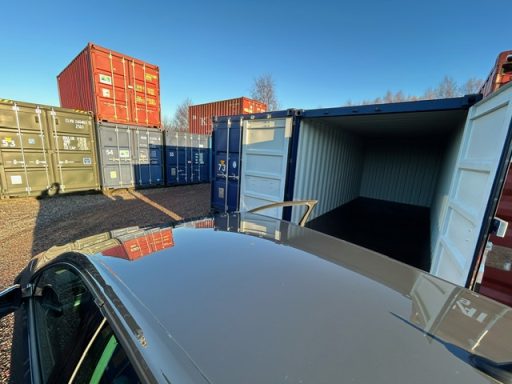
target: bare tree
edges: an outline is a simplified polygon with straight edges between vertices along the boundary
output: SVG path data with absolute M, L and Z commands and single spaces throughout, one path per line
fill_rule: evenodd
M 440 83 L 435 90 L 436 99 L 437 98 L 450 98 L 455 97 L 459 95 L 459 88 L 456 82 L 453 78 L 449 76 L 445 76 L 443 80 Z
M 279 102 L 276 95 L 275 87 L 275 83 L 273 78 L 271 74 L 265 74 L 254 79 L 254 83 L 251 92 L 251 97 L 256 100 L 257 100 L 266 104 L 269 111 L 273 111 L 279 109 Z
M 460 88 L 460 92 L 462 95 L 473 94 L 478 93 L 480 89 L 483 84 L 483 80 L 481 79 L 473 78 L 469 78 Z
M 192 105 L 192 101 L 187 97 L 181 104 L 179 104 L 174 115 L 174 116 L 170 122 L 168 130 L 188 131 L 189 127 L 188 114 L 189 107 Z M 164 125 L 165 128 L 165 122 Z
M 163 128 L 167 131 L 171 129 L 172 125 L 172 117 L 169 115 L 164 115 L 162 122 Z

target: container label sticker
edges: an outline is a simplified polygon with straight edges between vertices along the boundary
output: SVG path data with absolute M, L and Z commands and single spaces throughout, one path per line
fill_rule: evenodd
M 122 158 L 128 158 L 130 157 L 130 153 L 129 150 L 120 150 L 119 153 L 119 157 Z
M 108 98 L 112 97 L 111 96 L 110 90 L 105 88 L 102 88 L 102 96 Z
M 237 167 L 237 163 L 238 162 L 234 161 L 232 163 L 232 168 L 236 169 Z
M 86 165 L 91 165 L 92 163 L 92 159 L 89 157 L 84 157 L 83 160 L 83 164 Z
M 36 144 L 36 140 L 33 138 L 29 138 L 28 140 L 28 144 L 30 145 L 34 145 Z
M 12 175 L 11 178 L 11 184 L 15 185 L 19 185 L 22 184 L 22 176 L 20 175 Z
M 220 199 L 224 199 L 224 188 L 220 187 L 218 189 L 218 196 Z
M 145 77 L 147 81 L 155 81 L 157 78 L 157 76 L 153 74 L 146 73 Z
M 65 118 L 65 123 L 68 124 L 75 125 L 75 128 L 78 129 L 82 130 L 86 128 L 86 126 L 88 126 L 90 125 L 90 121 L 84 120 L 78 120 L 69 118 Z
M 154 106 L 156 106 L 156 100 L 149 98 L 148 97 L 147 102 L 148 104 Z
M 100 83 L 111 85 L 112 85 L 112 77 L 107 75 L 99 74 L 99 79 Z
M 174 152 L 170 152 L 169 155 L 169 157 L 173 157 L 172 158 L 175 156 Z
M 220 174 L 224 174 L 226 171 L 226 165 L 225 160 L 220 160 L 218 164 L 218 171 L 222 173 Z
M 14 140 L 10 137 L 6 137 L 2 139 L 2 147 L 15 147 L 16 145 L 15 140 Z
M 171 176 L 176 176 L 176 168 L 171 168 Z
M 150 151 L 150 155 L 152 158 L 156 158 L 157 156 L 157 152 L 156 150 L 152 150 Z
M 117 172 L 115 171 L 110 171 L 110 179 L 117 179 Z

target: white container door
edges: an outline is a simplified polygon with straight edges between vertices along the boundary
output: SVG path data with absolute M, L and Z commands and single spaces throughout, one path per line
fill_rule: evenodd
M 284 198 L 289 142 L 292 130 L 292 118 L 277 118 L 261 120 L 244 120 L 243 125 L 241 186 L 240 193 L 240 211 L 246 211 L 258 207 L 276 202 L 281 202 Z M 277 218 L 282 218 L 282 208 L 277 208 L 260 212 L 265 215 Z
M 444 216 L 441 219 L 440 235 L 434 250 L 431 273 L 459 285 L 464 286 L 471 272 L 472 263 L 479 246 L 479 239 L 483 224 L 487 222 L 488 217 L 484 217 L 492 199 L 491 195 L 498 169 L 500 165 L 512 118 L 512 83 L 492 96 L 476 104 L 470 109 L 464 129 L 463 137 L 456 165 L 452 179 Z

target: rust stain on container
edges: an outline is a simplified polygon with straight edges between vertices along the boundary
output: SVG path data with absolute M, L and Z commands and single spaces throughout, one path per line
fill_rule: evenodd
M 159 67 L 123 54 L 89 43 L 78 55 L 57 77 L 61 107 L 76 108 L 84 110 L 93 111 L 98 121 L 161 128 L 161 120 Z
M 196 134 L 211 134 L 213 128 L 212 125 L 212 117 L 217 116 L 223 116 L 260 113 L 267 111 L 267 105 L 259 101 L 243 97 L 232 99 L 212 102 L 204 104 L 189 106 L 189 132 Z

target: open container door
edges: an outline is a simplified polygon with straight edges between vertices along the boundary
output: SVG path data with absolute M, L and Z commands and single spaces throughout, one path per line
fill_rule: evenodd
M 444 199 L 444 213 L 440 218 L 440 234 L 433 255 L 431 272 L 435 275 L 457 284 L 469 287 L 473 286 L 474 272 L 478 269 L 482 253 L 486 243 L 497 202 L 510 156 L 510 132 L 512 117 L 512 83 L 493 95 L 470 108 L 457 158 L 456 166 L 451 179 L 448 196 Z
M 242 157 L 242 174 L 240 192 L 240 211 L 245 211 L 271 203 L 284 201 L 286 176 L 288 159 L 289 145 L 292 132 L 293 117 L 278 117 L 278 118 L 243 120 Z M 271 208 L 262 213 L 269 216 L 281 219 L 283 215 L 282 208 Z

